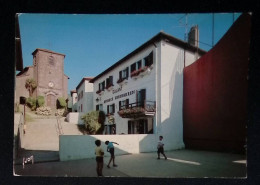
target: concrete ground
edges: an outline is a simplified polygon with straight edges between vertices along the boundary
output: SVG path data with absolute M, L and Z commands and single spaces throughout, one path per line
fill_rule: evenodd
M 107 168 L 106 165 L 109 160 L 108 156 L 104 158 L 104 162 L 103 175 L 106 177 L 148 177 L 169 178 L 192 177 L 201 178 L 205 177 L 226 178 L 244 178 L 247 176 L 246 163 L 246 157 L 242 155 L 223 153 L 189 150 L 178 150 L 174 151 L 170 151 L 166 152 L 168 159 L 161 158 L 159 161 L 156 153 L 145 153 L 129 155 L 116 156 L 116 163 L 118 167 Z M 25 168 L 20 164 L 14 166 L 14 174 L 21 176 L 40 176 L 63 177 L 96 177 L 96 170 L 95 172 L 96 164 L 95 159 L 85 159 L 81 160 L 60 162 L 59 161 L 53 162 L 44 162 L 32 164 L 25 164 Z
M 104 164 L 103 175 L 106 177 L 154 177 L 163 178 L 167 177 L 171 178 L 188 177 L 224 177 L 231 178 L 235 177 L 244 178 L 247 176 L 246 160 L 246 156 L 234 154 L 191 150 L 178 150 L 174 151 L 166 151 L 167 160 L 161 159 L 157 161 L 157 155 L 155 152 L 151 153 L 145 153 L 129 155 L 116 156 L 116 163 L 119 167 L 112 167 L 108 169 L 106 166 L 109 160 L 108 156 L 104 158 Z M 59 162 L 59 132 L 57 128 L 57 121 L 55 117 L 50 117 L 47 119 L 42 119 L 29 112 L 27 112 L 33 119 L 31 122 L 27 122 L 26 133 L 23 139 L 24 146 L 22 150 L 20 150 L 17 156 L 14 160 L 14 176 L 38 176 L 61 177 L 96 177 L 96 164 L 95 159 L 88 159 Z M 77 125 L 66 122 L 61 118 L 62 132 L 66 135 L 82 135 L 77 128 Z M 27 163 L 23 169 L 22 161 L 22 157 L 34 156 L 35 164 Z

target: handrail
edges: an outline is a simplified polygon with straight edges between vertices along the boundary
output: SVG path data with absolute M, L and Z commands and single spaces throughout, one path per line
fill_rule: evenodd
M 60 118 L 58 116 L 56 117 L 57 121 L 57 132 L 58 136 L 61 135 L 65 134 L 63 132 L 63 131 Z
M 151 109 L 155 109 L 156 105 L 156 102 L 155 101 L 143 100 L 143 101 L 131 103 L 130 104 L 122 105 L 119 107 L 119 110 L 126 109 L 130 109 L 138 107 L 144 108 L 146 111 L 150 111 Z M 148 103 L 152 103 L 152 105 L 150 104 Z

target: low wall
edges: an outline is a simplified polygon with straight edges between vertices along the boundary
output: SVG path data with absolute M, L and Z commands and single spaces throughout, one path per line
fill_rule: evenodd
M 63 161 L 74 160 L 88 158 L 95 158 L 95 140 L 98 139 L 102 141 L 101 145 L 105 152 L 105 157 L 110 155 L 106 150 L 107 144 L 106 146 L 104 142 L 108 140 L 113 141 L 119 143 L 119 145 L 115 145 L 115 155 L 134 154 L 144 152 L 150 152 L 157 151 L 158 135 L 154 134 L 140 134 L 136 135 L 86 135 L 82 136 L 68 135 L 61 135 L 59 141 L 60 141 L 59 145 L 59 150 L 60 160 Z M 170 141 L 165 143 L 165 150 L 177 149 L 176 146 L 171 146 Z
M 85 113 L 74 112 L 70 112 L 66 117 L 66 120 L 71 123 L 78 124 L 84 124 L 83 120 L 81 120 L 81 118 Z

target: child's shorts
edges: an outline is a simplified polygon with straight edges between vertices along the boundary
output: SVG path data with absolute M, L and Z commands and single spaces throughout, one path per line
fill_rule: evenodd
M 114 148 L 110 148 L 109 151 L 111 155 L 111 157 L 114 157 Z
M 100 156 L 96 157 L 96 162 L 103 162 L 103 157 L 98 157 Z

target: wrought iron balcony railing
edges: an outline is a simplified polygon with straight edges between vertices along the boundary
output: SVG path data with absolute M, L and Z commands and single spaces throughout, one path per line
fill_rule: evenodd
M 126 118 L 134 118 L 148 116 L 154 116 L 156 111 L 156 102 L 154 101 L 148 101 L 144 100 L 144 101 L 132 103 L 130 104 L 120 106 L 119 109 L 118 113 L 121 117 Z

